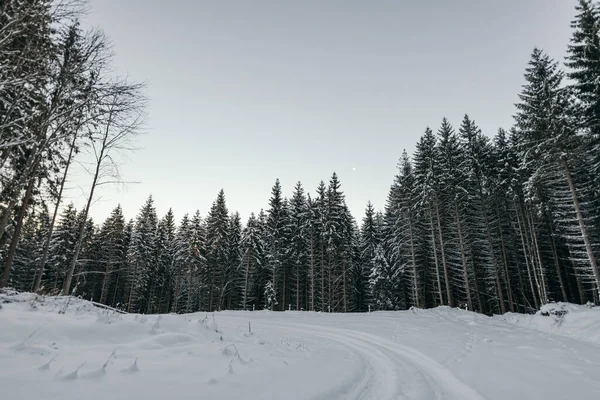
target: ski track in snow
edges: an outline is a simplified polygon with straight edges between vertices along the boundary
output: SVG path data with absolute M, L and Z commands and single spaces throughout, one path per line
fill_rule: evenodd
M 458 379 L 445 367 L 414 349 L 374 335 L 354 330 L 331 328 L 314 325 L 290 323 L 284 325 L 271 323 L 266 323 L 270 326 L 286 330 L 291 330 L 298 334 L 315 336 L 340 343 L 359 355 L 367 370 L 360 372 L 358 377 L 352 375 L 338 387 L 332 389 L 328 392 L 318 396 L 314 399 L 371 399 L 375 400 L 408 399 L 441 399 L 474 400 L 485 399 L 478 392 Z

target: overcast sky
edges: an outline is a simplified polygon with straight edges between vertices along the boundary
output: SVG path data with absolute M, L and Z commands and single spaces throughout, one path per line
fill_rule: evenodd
M 153 197 L 160 217 L 172 206 L 178 221 L 184 213 L 199 209 L 204 217 L 221 187 L 225 190 L 229 211 L 239 210 L 243 218 L 268 206 L 271 185 L 280 177 L 286 197 L 299 179 L 312 194 L 320 180 L 328 181 L 333 171 L 337 171 L 351 211 L 360 220 L 367 200 L 382 209 L 403 148 L 410 152 L 427 125 L 436 130 L 445 115 L 457 127 L 466 112 L 492 137 L 499 127 L 510 128 L 526 64 L 534 46 L 539 46 L 554 58 L 562 58 L 570 36 L 569 23 L 573 16 L 575 0 L 507 0 L 503 1 L 447 0 L 396 1 L 312 0 L 306 1 L 92 0 L 92 8 L 85 23 L 102 28 L 114 43 L 116 70 L 136 80 L 148 81 L 149 116 L 145 135 L 138 139 L 140 150 L 126 159 L 121 169 L 125 180 L 141 182 L 122 188 L 103 188 L 90 213 L 98 223 L 120 202 L 128 219 L 134 217 L 150 193 Z M 71 180 L 69 196 L 79 207 L 85 199 L 77 188 L 89 180 L 79 173 Z

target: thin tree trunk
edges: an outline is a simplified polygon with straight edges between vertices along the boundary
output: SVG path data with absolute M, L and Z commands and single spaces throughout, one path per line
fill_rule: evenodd
M 173 302 L 172 305 L 172 311 L 176 313 L 178 313 L 178 306 L 180 294 L 180 276 L 177 276 L 175 281 L 174 296 Z
M 551 237 L 550 241 L 551 249 L 553 256 L 554 264 L 561 291 L 562 297 L 563 297 L 563 301 L 568 302 L 568 297 L 566 291 L 565 284 L 562 275 L 559 263 L 557 250 L 556 245 L 554 238 L 552 227 L 550 225 L 550 233 Z M 550 223 L 550 221 L 547 222 Z
M 98 301 L 103 304 L 106 304 L 106 300 L 108 295 L 109 284 L 110 280 L 111 264 L 110 257 L 108 261 L 106 264 L 105 273 L 102 284 L 100 300 Z
M 136 263 L 133 271 L 132 278 L 132 279 L 129 297 L 128 300 L 128 304 L 127 309 L 129 313 L 131 313 L 133 308 L 132 308 L 136 283 L 137 269 L 137 265 Z
M 547 304 L 549 300 L 548 297 L 546 281 L 543 263 L 538 242 L 533 219 L 531 213 L 529 216 L 530 222 L 529 224 L 531 232 L 531 236 L 533 241 L 533 246 L 535 251 L 534 255 L 537 256 L 539 277 L 538 284 L 542 305 Z
M 346 273 L 347 269 L 345 265 L 343 265 L 343 300 L 344 312 L 347 312 L 347 292 Z
M 465 287 L 467 299 L 467 302 L 469 310 L 473 310 L 473 304 L 472 302 L 470 285 L 468 272 L 466 254 L 463 240 L 462 229 L 460 218 L 458 210 L 458 205 L 455 200 L 455 215 L 458 231 L 459 239 L 459 243 L 461 251 L 461 259 L 463 271 L 463 278 L 465 282 Z
M 65 184 L 68 173 L 73 156 L 75 146 L 77 137 L 77 132 L 75 132 L 70 148 L 67 160 L 61 181 L 57 198 L 55 205 L 51 222 L 47 236 L 44 245 L 43 255 L 37 271 L 33 292 L 37 293 L 40 288 L 43 275 L 49 253 L 49 250 L 54 228 L 61 202 Z
M 532 266 L 530 266 L 530 258 L 529 254 L 531 253 L 527 244 L 529 240 L 525 238 L 526 233 L 526 227 L 522 227 L 521 219 L 519 216 L 524 210 L 519 205 L 515 213 L 517 220 L 519 231 L 519 235 L 521 239 L 523 250 L 526 266 L 530 288 L 533 298 L 536 311 L 539 307 L 538 296 L 535 288 L 532 271 Z M 522 222 L 525 224 L 525 221 Z
M 62 288 L 62 293 L 68 296 L 72 279 L 81 249 L 85 232 L 85 228 L 94 193 L 97 185 L 100 173 L 107 142 L 110 123 L 109 120 L 106 130 L 96 165 L 95 171 L 92 183 L 83 216 L 82 218 L 79 236 L 75 249 L 72 261 Z
M 35 181 L 33 177 L 29 182 L 24 196 L 22 205 L 17 218 L 17 222 L 8 252 L 6 261 L 0 282 L 0 289 L 6 286 L 12 267 L 17 246 L 19 242 L 24 219 L 32 194 Z
M 411 258 L 413 274 L 413 287 L 414 305 L 418 308 L 420 307 L 418 281 L 416 262 L 416 259 L 412 227 L 412 219 L 409 211 L 408 219 L 409 237 L 409 241 L 411 252 Z
M 298 261 L 296 264 L 296 311 L 300 311 L 300 265 Z
M 320 254 L 321 264 L 320 262 L 321 276 L 321 312 L 325 312 L 325 267 L 324 254 L 324 250 L 322 240 L 320 245 L 321 249 Z
M 511 312 L 515 311 L 514 303 L 514 299 L 512 287 L 510 280 L 510 276 L 508 268 L 507 252 L 505 247 L 502 229 L 500 216 L 497 208 L 496 213 L 498 220 L 498 227 L 500 243 L 501 250 L 503 262 L 503 269 L 506 282 L 507 286 L 507 291 L 509 303 L 509 308 Z M 520 274 L 519 277 L 520 280 Z
M 436 244 L 434 227 L 433 222 L 433 213 L 430 206 L 429 215 L 430 213 L 430 228 L 432 244 L 432 248 L 433 254 L 436 273 L 436 277 L 438 289 L 439 299 L 439 305 L 444 305 L 443 292 L 441 282 L 440 270 L 437 255 L 437 251 Z
M 117 303 L 117 301 L 116 303 L 118 291 L 121 272 L 118 269 L 117 271 L 117 276 L 115 281 L 115 285 L 112 302 L 112 306 L 115 307 L 116 307 Z
M 246 252 L 247 261 L 245 275 L 244 285 L 243 304 L 243 310 L 246 310 L 247 302 L 247 295 L 249 279 L 249 271 L 251 266 L 250 257 L 250 248 L 248 248 Z
M 282 268 L 283 272 L 282 279 L 283 277 L 282 288 L 282 311 L 284 311 L 286 310 L 285 305 L 286 307 L 286 299 L 287 301 L 286 290 L 287 283 L 286 270 L 287 268 L 284 267 Z
M 454 303 L 453 298 L 451 285 L 450 283 L 448 267 L 446 262 L 445 249 L 443 238 L 441 225 L 441 221 L 439 209 L 439 200 L 436 194 L 434 202 L 437 220 L 437 225 L 439 237 L 441 254 L 442 256 L 442 263 L 446 288 L 448 304 L 450 307 L 454 307 Z
M 314 276 L 314 234 L 312 229 L 311 227 L 310 246 L 310 290 L 311 294 L 310 303 L 310 311 L 314 311 L 314 299 L 315 295 Z
M 585 299 L 582 281 L 580 276 L 577 270 L 577 266 L 575 264 L 573 260 L 571 260 L 573 271 L 575 278 L 578 292 L 579 304 L 581 304 L 585 303 Z
M 483 210 L 484 221 L 486 226 L 486 233 L 490 254 L 494 268 L 496 285 L 498 296 L 498 302 L 500 306 L 500 310 L 501 314 L 506 314 L 506 308 L 505 301 L 500 278 L 500 273 L 496 258 L 494 253 L 490 230 L 490 226 L 486 210 Z M 509 285 L 509 282 L 507 278 L 507 285 Z
M 333 287 L 332 282 L 332 270 L 331 255 L 329 255 L 328 268 L 328 311 L 331 312 L 332 310 L 332 291 Z
M 186 305 L 186 311 L 188 314 L 191 310 L 192 292 L 193 269 L 192 266 L 188 266 L 189 270 L 188 275 L 188 289 Z
M 593 253 L 591 242 L 587 230 L 581 211 L 579 202 L 569 166 L 565 157 L 563 156 L 561 160 L 565 173 L 566 178 L 568 182 L 577 219 L 586 250 L 592 272 L 594 276 L 596 286 L 595 290 L 600 295 L 600 273 L 595 256 Z

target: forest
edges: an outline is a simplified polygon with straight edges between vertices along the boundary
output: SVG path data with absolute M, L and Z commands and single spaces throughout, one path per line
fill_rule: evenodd
M 353 217 L 345 201 L 343 187 L 336 172 L 307 188 L 297 181 L 291 197 L 286 198 L 276 176 L 264 210 L 256 210 L 247 221 L 228 209 L 224 190 L 217 193 L 211 209 L 176 217 L 173 211 L 158 216 L 151 195 L 135 217 L 128 220 L 118 204 L 104 222 L 89 218 L 96 188 L 120 181 L 117 155 L 132 149 L 146 116 L 145 85 L 113 75 L 111 44 L 102 30 L 83 30 L 79 22 L 86 5 L 83 1 L 5 0 L 0 2 L 0 286 L 44 294 L 69 294 L 131 312 L 160 314 L 224 310 L 299 310 L 329 312 L 358 312 L 446 306 L 459 307 L 486 314 L 532 312 L 551 301 L 600 304 L 600 125 L 600 2 L 577 0 L 565 60 L 554 60 L 540 48 L 534 48 L 524 70 L 524 83 L 515 105 L 514 126 L 483 133 L 471 114 L 459 121 L 437 120 L 433 128 L 426 127 L 412 155 L 399 150 L 399 163 L 383 211 L 367 203 L 363 216 Z M 65 196 L 65 186 L 77 157 L 88 154 L 90 189 L 85 206 L 78 210 Z

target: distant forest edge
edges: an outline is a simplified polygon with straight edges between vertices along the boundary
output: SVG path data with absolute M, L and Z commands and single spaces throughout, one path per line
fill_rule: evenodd
M 237 213 L 228 212 L 224 191 L 220 192 L 206 216 L 186 214 L 177 222 L 172 210 L 159 219 L 150 196 L 135 219 L 127 221 L 119 205 L 100 226 L 89 218 L 96 187 L 120 181 L 117 155 L 130 149 L 145 117 L 144 86 L 111 75 L 111 49 L 102 31 L 82 31 L 77 21 L 86 5 L 81 1 L 4 0 L 0 7 L 0 286 L 47 294 L 72 294 L 131 312 L 158 313 L 243 309 L 300 310 L 341 312 L 434 307 L 442 304 L 485 313 L 530 312 L 551 301 L 600 304 L 600 82 L 600 3 L 589 0 L 578 0 L 566 59 L 560 64 L 536 47 L 530 57 L 511 130 L 500 129 L 492 139 L 484 134 L 467 114 L 456 130 L 446 118 L 435 132 L 427 127 L 411 157 L 403 152 L 383 212 L 368 204 L 360 226 L 347 207 L 339 178 L 335 173 L 311 194 L 298 181 L 290 198 L 284 198 L 279 180 L 273 185 L 267 210 L 257 210 L 244 225 Z M 92 157 L 88 203 L 80 211 L 62 198 L 71 165 L 83 148 Z

